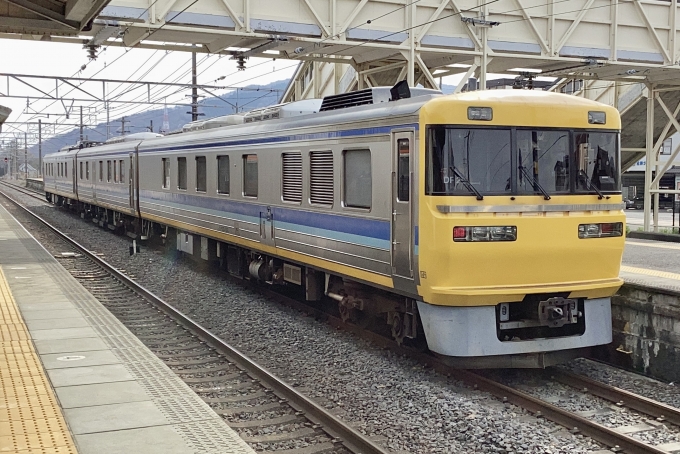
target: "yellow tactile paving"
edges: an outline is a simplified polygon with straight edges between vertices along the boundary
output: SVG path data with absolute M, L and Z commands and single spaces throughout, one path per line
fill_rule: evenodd
M 8 453 L 23 454 L 73 454 L 77 452 L 71 436 L 39 358 L 35 350 L 11 293 L 3 272 L 0 267 L 0 454 Z
M 667 249 L 673 249 L 678 250 L 680 249 L 680 245 L 675 244 L 661 243 L 653 243 L 639 242 L 627 240 L 626 245 L 640 246 L 647 247 Z
M 658 277 L 675 280 L 680 280 L 680 274 L 661 271 L 643 268 L 634 267 L 628 266 L 621 266 L 621 271 L 632 273 L 641 274 L 651 276 Z

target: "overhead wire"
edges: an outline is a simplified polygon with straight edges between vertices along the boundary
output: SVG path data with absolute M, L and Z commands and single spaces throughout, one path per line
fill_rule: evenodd
M 195 0 L 173 16 L 170 20 L 165 22 L 158 28 L 153 30 L 150 34 L 146 36 L 146 40 L 157 32 L 161 30 L 166 24 L 184 12 L 189 8 L 198 2 L 200 0 Z M 133 46 L 125 49 L 125 52 L 118 57 L 112 62 L 92 75 L 87 79 L 90 79 L 109 67 L 123 56 L 127 54 L 130 50 L 137 46 L 141 40 Z M 154 2 L 147 7 L 137 18 L 141 18 L 158 0 L 154 0 Z M 77 89 L 73 88 L 67 91 L 66 95 Z M 109 44 L 101 51 L 104 51 L 113 44 Z M 88 81 L 83 81 L 77 86 L 79 87 Z M 46 106 L 49 107 L 55 103 L 56 101 Z M 125 31 L 127 31 L 131 25 L 130 23 Z M 73 74 L 73 75 L 80 73 L 80 70 Z
M 398 33 L 401 33 L 455 16 L 460 16 L 464 12 L 469 12 L 480 9 L 478 8 L 494 3 L 500 0 L 490 0 L 490 1 L 474 7 L 431 20 L 376 38 L 365 40 L 364 41 L 340 50 L 339 52 L 350 50 L 354 48 L 366 45 L 372 42 L 378 41 Z M 421 0 L 416 0 L 382 15 L 351 28 L 352 29 L 358 28 L 366 24 L 371 24 L 372 22 L 409 6 Z M 585 10 L 581 7 L 580 9 L 553 13 L 547 16 L 556 16 Z M 542 6 L 546 6 L 551 3 L 562 3 L 570 0 L 559 0 L 556 2 L 551 2 L 540 5 L 535 5 L 524 8 L 525 10 Z M 235 85 L 244 83 L 258 78 L 264 76 L 263 74 L 236 82 Z M 504 24 L 526 21 L 533 19 L 531 17 L 502 22 Z M 500 15 L 523 10 L 521 7 L 516 9 L 494 13 L 494 15 Z M 175 18 L 198 1 L 196 0 L 174 16 Z M 274 70 L 273 72 L 289 69 L 298 65 L 291 65 Z M 586 9 L 595 9 L 611 6 L 608 4 L 606 5 L 593 6 Z M 341 34 L 341 33 L 326 38 L 319 42 L 323 42 Z M 146 39 L 162 28 L 162 26 L 146 37 Z M 268 60 L 252 67 L 270 62 Z M 640 82 L 631 82 L 628 84 L 636 84 Z M 346 33 L 347 30 L 342 32 Z

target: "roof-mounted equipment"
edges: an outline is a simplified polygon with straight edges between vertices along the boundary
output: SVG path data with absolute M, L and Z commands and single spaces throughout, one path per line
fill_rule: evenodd
M 308 100 L 303 100 L 256 109 L 251 110 L 244 115 L 244 122 L 248 123 L 273 119 L 295 117 L 313 114 L 320 111 L 321 99 L 310 99 Z
M 398 100 L 413 97 L 437 94 L 443 94 L 438 90 L 429 89 L 418 87 L 408 87 L 406 81 L 401 81 L 393 87 L 376 87 L 324 97 L 320 111 L 327 111 L 371 104 L 376 104 Z

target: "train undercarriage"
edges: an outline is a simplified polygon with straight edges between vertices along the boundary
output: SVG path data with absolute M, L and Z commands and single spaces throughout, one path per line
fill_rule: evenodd
M 595 315 L 606 318 L 610 306 L 608 298 L 599 300 L 570 299 L 567 294 L 528 295 L 522 302 L 502 303 L 495 306 L 467 307 L 434 306 L 360 282 L 234 244 L 230 244 L 98 206 L 48 193 L 47 200 L 118 234 L 124 234 L 135 240 L 163 246 L 169 251 L 179 253 L 200 264 L 217 266 L 235 277 L 274 287 L 291 289 L 301 299 L 321 305 L 326 309 L 335 307 L 341 320 L 393 337 L 400 344 L 405 343 L 422 348 L 427 347 L 457 367 L 474 368 L 520 367 L 541 368 L 587 354 L 591 346 L 607 343 L 607 339 L 593 338 L 593 333 L 586 330 L 587 319 Z M 544 351 L 518 348 L 522 341 L 527 345 L 544 344 Z M 589 347 L 583 348 L 576 339 L 585 339 Z M 563 343 L 566 348 L 547 347 L 552 344 Z M 453 329 L 462 319 L 463 325 Z
M 366 327 L 377 324 L 377 320 L 382 320 L 381 327 L 385 327 L 400 345 L 407 339 L 425 341 L 419 321 L 417 304 L 414 299 L 389 293 L 359 282 L 299 264 L 294 263 L 250 249 L 204 237 L 106 208 L 49 193 L 45 196 L 48 201 L 78 214 L 82 219 L 91 221 L 118 234 L 124 234 L 135 240 L 148 241 L 179 252 L 199 263 L 216 265 L 235 277 L 258 282 L 265 285 L 297 287 L 299 295 L 309 302 L 334 302 L 339 316 L 344 322 L 360 324 Z

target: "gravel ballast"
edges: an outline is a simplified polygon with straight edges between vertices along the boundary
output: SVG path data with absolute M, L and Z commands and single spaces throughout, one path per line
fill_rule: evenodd
M 484 393 L 466 387 L 411 360 L 374 346 L 363 340 L 269 300 L 261 295 L 212 273 L 200 272 L 187 260 L 170 258 L 143 246 L 139 254 L 129 256 L 130 239 L 112 233 L 61 209 L 45 205 L 27 196 L 11 191 L 13 197 L 30 206 L 33 211 L 70 235 L 87 248 L 102 254 L 103 258 L 182 311 L 267 368 L 276 371 L 281 378 L 300 388 L 361 431 L 397 453 L 517 453 L 566 454 L 585 453 L 603 448 L 588 438 L 570 433 L 554 423 L 534 417 L 517 407 L 504 404 Z

